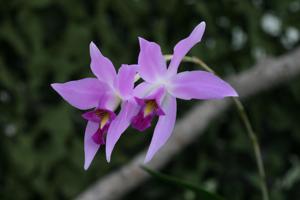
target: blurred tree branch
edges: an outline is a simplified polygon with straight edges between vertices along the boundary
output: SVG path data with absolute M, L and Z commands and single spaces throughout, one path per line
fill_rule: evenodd
M 295 77 L 300 73 L 300 46 L 294 50 L 283 55 L 277 58 L 268 58 L 242 73 L 238 75 L 234 75 L 228 78 L 228 80 L 238 92 L 241 98 L 245 98 L 290 80 Z M 177 121 L 175 129 L 172 136 L 168 142 L 153 159 L 148 166 L 154 169 L 160 169 L 167 163 L 179 152 L 186 146 L 192 142 L 203 133 L 206 127 L 217 117 L 229 107 L 231 103 L 229 100 L 208 101 L 201 103 L 191 110 L 181 119 Z M 129 163 L 118 170 L 107 175 L 98 181 L 77 197 L 77 200 L 109 200 L 118 199 L 130 191 L 137 187 L 150 177 L 139 167 L 143 162 L 146 151 L 142 151 Z
M 237 109 L 241 119 L 245 126 L 248 137 L 252 145 L 254 152 L 255 159 L 257 164 L 258 171 L 260 178 L 260 183 L 263 200 L 269 200 L 269 194 L 267 185 L 266 180 L 265 169 L 260 146 L 256 135 L 258 134 L 254 132 L 254 131 L 249 118 L 242 103 L 239 99 L 239 97 L 232 97 L 232 98 Z M 218 74 L 210 67 L 203 61 L 201 59 L 197 57 L 192 57 L 186 56 L 183 58 L 183 62 L 190 62 L 196 64 L 200 67 L 206 71 L 210 72 L 218 76 Z M 171 60 L 173 56 L 174 55 L 165 55 L 165 59 L 167 60 Z

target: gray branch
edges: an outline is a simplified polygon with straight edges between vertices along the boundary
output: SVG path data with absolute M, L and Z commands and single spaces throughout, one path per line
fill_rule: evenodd
M 167 143 L 155 156 L 148 166 L 153 169 L 160 169 L 166 164 L 179 152 L 185 147 L 199 137 L 204 131 L 209 124 L 211 122 L 229 107 L 231 103 L 230 99 L 225 99 L 227 100 L 209 101 L 198 104 L 181 119 L 177 121 L 173 134 Z M 288 81 L 296 76 L 300 73 L 300 48 L 295 49 L 295 50 L 277 58 L 270 58 L 259 63 L 248 70 L 238 75 L 231 76 L 228 80 L 238 92 L 241 98 L 245 98 L 258 93 L 264 90 L 274 87 L 279 84 Z M 109 174 L 102 178 L 77 197 L 77 200 L 116 200 L 140 185 L 150 177 L 139 167 L 143 162 L 145 154 L 145 151 L 141 151 L 132 161 L 116 171 Z

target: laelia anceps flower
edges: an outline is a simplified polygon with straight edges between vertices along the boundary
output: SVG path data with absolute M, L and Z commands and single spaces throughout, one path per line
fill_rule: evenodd
M 176 116 L 176 98 L 187 100 L 194 99 L 218 99 L 230 96 L 238 96 L 235 90 L 227 83 L 211 73 L 203 71 L 188 71 L 177 73 L 178 68 L 180 63 L 183 58 L 194 45 L 201 41 L 205 28 L 205 23 L 203 22 L 196 27 L 188 37 L 182 40 L 175 46 L 172 59 L 168 67 L 158 44 L 139 38 L 140 48 L 140 53 L 138 59 L 138 73 L 145 82 L 141 83 L 135 88 L 134 93 L 137 102 L 140 106 L 139 110 L 132 120 L 132 126 L 139 130 L 143 131 L 150 126 L 152 119 L 156 116 L 160 117 L 155 128 L 151 143 L 144 162 L 150 161 L 156 152 L 166 143 L 172 132 L 175 124 Z
M 91 69 L 94 74 L 97 78 L 86 78 L 74 81 L 63 83 L 57 83 L 51 84 L 52 88 L 60 94 L 68 103 L 77 108 L 82 110 L 93 109 L 83 114 L 83 118 L 88 121 L 84 138 L 84 145 L 85 159 L 84 168 L 87 170 L 100 146 L 106 143 L 106 138 L 111 138 L 118 137 L 118 132 L 123 131 L 127 128 L 130 123 L 130 120 L 135 112 L 136 103 L 133 101 L 132 96 L 134 85 L 134 77 L 136 73 L 137 66 L 123 65 L 121 66 L 117 74 L 111 61 L 107 58 L 103 56 L 94 43 L 90 43 Z M 120 113 L 116 116 L 115 111 L 121 103 L 121 108 Z M 133 112 L 130 116 L 129 110 Z M 111 136 L 106 134 L 110 132 Z M 112 132 L 108 130 L 113 129 Z

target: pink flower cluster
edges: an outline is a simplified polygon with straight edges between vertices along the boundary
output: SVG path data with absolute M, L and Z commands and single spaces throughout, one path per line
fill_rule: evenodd
M 83 110 L 89 110 L 82 115 L 87 121 L 87 126 L 85 131 L 84 142 L 85 162 L 83 167 L 87 170 L 100 146 L 105 144 L 107 161 L 110 161 L 113 149 L 120 137 L 130 125 L 140 131 L 143 131 L 151 126 L 152 119 L 158 116 L 158 121 L 155 127 L 153 136 L 144 162 L 149 162 L 159 149 L 166 143 L 174 128 L 176 117 L 177 103 L 177 99 L 189 100 L 192 99 L 219 99 L 230 96 L 238 96 L 236 91 L 227 83 L 218 77 L 211 73 L 203 71 L 186 71 L 178 73 L 178 67 L 183 58 L 194 45 L 201 41 L 205 28 L 205 22 L 200 22 L 188 37 L 178 42 L 175 46 L 170 64 L 167 66 L 165 59 L 158 44 L 139 37 L 140 51 L 138 58 L 138 64 L 134 65 L 127 65 L 123 64 L 119 69 L 117 73 L 111 61 L 102 54 L 93 42 L 90 43 L 91 70 L 96 77 L 83 79 L 64 83 L 55 83 L 51 84 L 52 88 L 74 107 Z M 137 75 L 145 81 L 137 85 L 135 83 L 135 79 Z M 116 111 L 120 105 L 118 114 Z

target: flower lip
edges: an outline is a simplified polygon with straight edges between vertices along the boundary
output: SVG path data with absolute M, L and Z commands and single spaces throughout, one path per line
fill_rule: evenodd
M 137 104 L 141 106 L 140 110 L 137 115 L 133 117 L 131 123 L 134 128 L 140 131 L 143 131 L 151 126 L 152 119 L 156 116 L 158 116 L 165 115 L 164 111 L 161 108 L 158 103 L 156 99 L 145 99 L 135 98 L 137 102 Z
M 112 121 L 116 116 L 117 115 L 113 112 L 107 109 L 101 108 L 96 108 L 95 110 L 86 112 L 82 115 L 83 118 L 89 121 L 94 121 L 92 122 L 100 123 L 103 117 L 104 119 L 108 118 L 107 121 Z
M 96 132 L 92 135 L 92 138 L 95 143 L 99 145 L 101 145 L 105 144 L 105 134 L 107 130 L 102 129 L 98 128 Z
M 96 108 L 95 110 L 87 112 L 82 115 L 83 118 L 89 121 L 91 121 L 99 124 L 99 126 L 95 133 L 92 136 L 93 141 L 97 144 L 102 145 L 100 144 L 105 144 L 105 140 L 106 134 L 108 130 L 110 123 L 115 119 L 116 115 L 115 113 L 107 109 Z
M 144 115 L 144 117 L 150 114 L 152 113 L 150 112 L 155 112 L 155 114 L 159 116 L 161 115 L 165 115 L 164 111 L 161 109 L 157 101 L 158 100 L 152 99 L 154 100 L 145 100 Z

